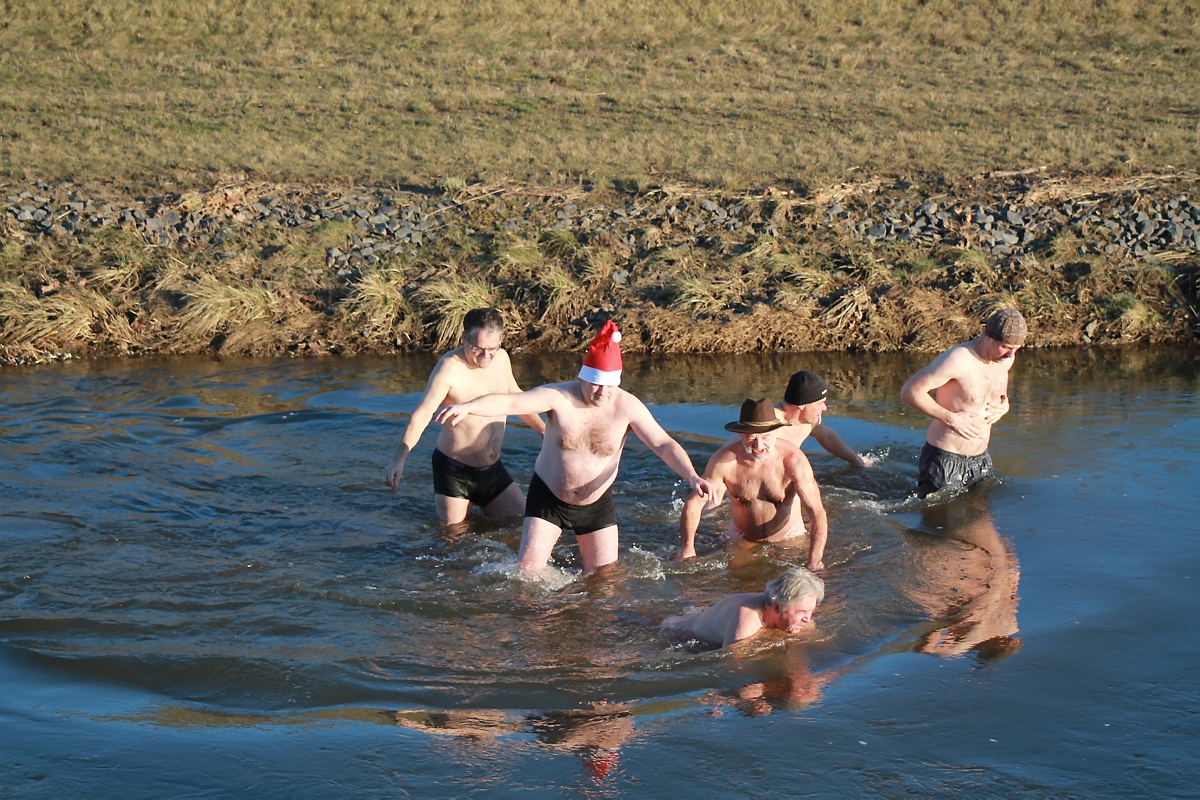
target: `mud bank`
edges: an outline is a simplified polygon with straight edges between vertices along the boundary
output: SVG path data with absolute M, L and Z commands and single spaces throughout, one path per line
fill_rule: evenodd
M 1022 172 L 949 180 L 860 182 L 805 191 L 763 190 L 732 194 L 692 186 L 627 187 L 475 185 L 455 189 L 265 184 L 244 181 L 142 197 L 106 185 L 36 184 L 0 186 L 5 203 L 0 230 L 0 355 L 8 364 L 66 356 L 157 353 L 344 354 L 442 348 L 454 341 L 463 312 L 477 304 L 496 305 L 507 314 L 509 347 L 547 350 L 579 347 L 602 318 L 614 317 L 625 329 L 627 347 L 668 352 L 780 350 L 936 350 L 977 332 L 980 320 L 997 307 L 1016 304 L 1031 322 L 1034 346 L 1147 343 L 1188 340 L 1197 332 L 1196 274 L 1200 260 L 1200 181 L 1195 173 L 1112 178 Z

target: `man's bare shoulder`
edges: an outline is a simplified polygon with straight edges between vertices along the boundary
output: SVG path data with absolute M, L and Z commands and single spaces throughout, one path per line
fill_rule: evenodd
M 615 399 L 616 403 L 619 407 L 634 409 L 645 409 L 647 408 L 644 402 L 630 391 L 618 386 Z
M 776 448 L 786 471 L 808 475 L 812 474 L 812 468 L 808 456 L 798 447 L 790 442 L 783 442 L 777 441 Z
M 458 370 L 467 370 L 468 366 L 464 356 L 463 348 L 461 346 L 443 354 L 436 363 L 433 372 L 453 373 Z
M 799 447 L 802 442 L 811 434 L 815 432 L 816 426 L 806 423 L 793 423 L 778 429 L 777 436 L 777 440 L 791 443 Z
M 916 375 L 940 376 L 945 379 L 953 379 L 961 375 L 969 374 L 978 368 L 980 361 L 973 347 L 973 341 L 957 344 L 941 353 L 920 371 Z
M 950 348 L 943 353 L 941 357 L 947 361 L 956 365 L 971 366 L 977 366 L 981 363 L 981 359 L 976 349 L 977 340 L 971 340 L 969 341 L 960 343 Z
M 777 437 L 774 446 L 774 451 L 775 455 L 785 462 L 796 459 L 803 459 L 807 464 L 807 457 L 796 443 Z
M 727 469 L 735 469 L 745 451 L 740 438 L 727 442 L 715 451 L 710 457 L 708 464 L 710 470 Z

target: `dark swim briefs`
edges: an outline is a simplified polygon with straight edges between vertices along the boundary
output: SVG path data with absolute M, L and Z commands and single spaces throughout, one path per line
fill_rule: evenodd
M 493 501 L 514 482 L 512 478 L 500 460 L 486 467 L 473 467 L 448 457 L 435 447 L 432 458 L 433 478 L 435 493 L 451 498 L 464 498 L 479 506 L 485 506 Z
M 570 529 L 578 536 L 594 532 L 617 524 L 613 491 L 611 485 L 598 500 L 586 505 L 575 505 L 561 501 L 549 488 L 536 472 L 532 476 L 527 496 L 525 516 L 543 519 L 565 530 Z
M 923 498 L 947 486 L 969 489 L 995 473 L 990 455 L 987 451 L 977 456 L 966 456 L 949 452 L 936 447 L 927 442 L 921 451 L 919 463 L 918 496 Z

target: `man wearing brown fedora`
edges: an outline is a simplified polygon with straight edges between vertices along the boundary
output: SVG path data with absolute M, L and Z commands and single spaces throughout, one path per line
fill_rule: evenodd
M 725 429 L 738 434 L 738 439 L 724 444 L 709 460 L 703 476 L 712 488 L 711 500 L 693 491 L 685 503 L 680 520 L 681 547 L 675 560 L 684 560 L 695 556 L 695 538 L 702 513 L 708 508 L 717 508 L 728 492 L 732 502 L 732 515 L 729 530 L 730 540 L 754 543 L 782 541 L 805 534 L 805 517 L 808 521 L 810 538 L 807 568 L 815 572 L 823 569 L 823 555 L 827 538 L 827 517 L 813 472 L 806 456 L 793 444 L 778 437 L 777 430 L 787 424 L 778 419 L 772 401 L 745 399 L 738 420 L 725 425 Z
M 988 448 L 992 426 L 1009 411 L 1008 378 L 1017 352 L 1024 344 L 1028 334 L 1025 320 L 1016 308 L 1005 308 L 995 312 L 987 319 L 983 334 L 967 342 L 956 345 L 941 354 L 907 381 L 901 389 L 901 400 L 931 418 L 919 464 L 918 493 L 921 498 L 947 487 L 968 489 L 994 474 Z
M 786 388 L 783 401 L 775 405 L 777 417 L 787 425 L 778 432 L 779 438 L 791 442 L 800 448 L 810 435 L 828 452 L 855 467 L 870 468 L 876 463 L 871 456 L 856 453 L 822 418 L 827 408 L 828 387 L 824 379 L 815 372 L 806 370 L 792 374 Z M 737 439 L 733 437 L 729 440 L 736 443 Z

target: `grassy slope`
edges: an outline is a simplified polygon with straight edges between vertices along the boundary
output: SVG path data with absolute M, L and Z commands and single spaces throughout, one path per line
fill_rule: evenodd
M 715 4 L 699 2 L 504 0 L 492 2 L 187 2 L 27 2 L 5 2 L 0 32 L 0 170 L 12 177 L 199 181 L 231 169 L 269 178 L 434 183 L 475 177 L 673 179 L 738 188 L 765 183 L 825 184 L 858 174 L 972 173 L 1035 165 L 1108 174 L 1200 164 L 1200 23 L 1194 2 L 990 2 L 868 0 Z
M 261 183 L 440 187 L 461 193 L 471 181 L 599 188 L 592 203 L 620 204 L 607 191 L 673 184 L 731 197 L 763 184 L 803 189 L 818 197 L 834 185 L 906 176 L 928 187 L 953 187 L 981 173 L 1045 166 L 1054 177 L 1186 172 L 1200 162 L 1200 11 L 1183 0 L 959 3 L 946 0 L 813 0 L 809 2 L 459 2 L 193 2 L 0 0 L 0 185 L 72 178 L 122 195 Z M 0 350 L 20 358 L 47 352 L 196 352 L 219 340 L 229 352 L 378 349 L 438 346 L 447 319 L 438 297 L 466 297 L 477 283 L 532 327 L 543 346 L 570 346 L 586 335 L 588 315 L 613 314 L 639 326 L 646 346 L 683 349 L 939 346 L 997 302 L 1017 301 L 1057 330 L 1043 342 L 1070 343 L 1093 321 L 1113 340 L 1150 341 L 1178 336 L 1195 322 L 1171 275 L 1195 282 L 1195 257 L 1170 269 L 1113 259 L 1078 266 L 1078 241 L 1051 242 L 1039 257 L 1005 265 L 974 251 L 884 250 L 819 233 L 820 207 L 791 209 L 779 240 L 690 249 L 683 265 L 658 263 L 676 251 L 588 239 L 567 258 L 552 240 L 450 244 L 341 278 L 326 270 L 325 248 L 344 244 L 345 230 L 295 231 L 294 241 L 250 232 L 233 262 L 206 253 L 169 255 L 127 231 L 68 246 L 27 241 L 0 225 L 5 334 Z M 524 252 L 541 252 L 536 281 L 513 277 Z M 459 286 L 426 283 L 414 299 L 410 285 L 458 274 Z M 634 276 L 623 288 L 602 279 L 623 270 Z M 1062 285 L 1066 265 L 1091 283 Z M 249 335 L 240 314 L 266 326 Z M 977 283 L 955 284 L 965 269 Z

